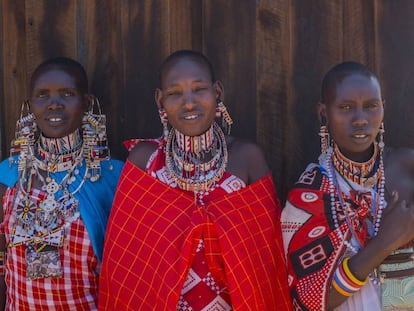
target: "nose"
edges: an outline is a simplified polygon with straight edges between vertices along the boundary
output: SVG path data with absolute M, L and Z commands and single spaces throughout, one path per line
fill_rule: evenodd
M 355 127 L 362 127 L 368 124 L 368 120 L 367 115 L 364 110 L 365 109 L 356 109 L 353 118 L 353 122 L 352 122 Z
M 58 95 L 51 95 L 48 102 L 48 106 L 47 106 L 49 110 L 53 110 L 60 109 L 63 107 L 63 104 L 62 104 Z
M 194 95 L 190 90 L 189 92 L 185 92 L 183 96 L 183 105 L 184 109 L 188 110 L 192 110 L 194 108 L 195 104 L 195 99 Z

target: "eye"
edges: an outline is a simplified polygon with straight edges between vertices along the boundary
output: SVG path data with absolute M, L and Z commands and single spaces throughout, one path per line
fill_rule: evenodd
M 41 91 L 36 92 L 34 97 L 41 99 L 46 98 L 48 96 L 48 92 L 46 91 L 41 90 Z
M 207 88 L 209 87 L 202 86 L 197 87 L 195 88 L 195 92 L 201 92 L 209 89 Z
M 165 91 L 165 96 L 177 96 L 181 95 L 181 91 L 180 90 L 172 89 L 170 90 Z
M 75 92 L 69 90 L 65 90 L 67 91 L 64 91 L 62 95 L 64 96 L 62 97 L 70 97 L 75 96 Z
M 366 102 L 365 107 L 368 109 L 373 110 L 379 107 L 380 106 L 380 102 L 376 101 L 371 101 L 367 103 Z
M 348 111 L 352 109 L 351 105 L 347 104 L 341 104 L 340 106 L 339 104 L 339 109 L 342 111 Z

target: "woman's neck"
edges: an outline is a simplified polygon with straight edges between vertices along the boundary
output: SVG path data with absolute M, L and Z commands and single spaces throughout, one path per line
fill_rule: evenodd
M 56 156 L 68 154 L 73 152 L 79 150 L 82 144 L 82 137 L 78 128 L 76 131 L 66 136 L 57 138 L 48 138 L 40 134 L 40 140 L 39 144 L 40 150 L 50 154 L 54 154 Z
M 204 154 L 210 152 L 214 144 L 214 136 L 213 125 L 211 125 L 209 129 L 205 132 L 197 136 L 188 136 L 182 133 L 176 129 L 174 129 L 175 133 L 175 137 L 177 148 L 186 153 L 197 154 Z

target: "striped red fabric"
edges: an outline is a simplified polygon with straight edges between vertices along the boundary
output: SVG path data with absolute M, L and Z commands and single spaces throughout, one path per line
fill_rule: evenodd
M 287 280 L 280 229 L 280 206 L 275 193 L 271 175 L 239 191 L 224 195 L 217 199 L 210 201 L 206 207 L 197 206 L 193 196 L 188 193 L 168 186 L 142 171 L 127 160 L 120 180 L 109 222 L 105 244 L 100 284 L 99 303 L 99 310 L 175 310 L 192 260 L 194 244 L 201 236 L 204 228 L 214 229 L 218 238 L 232 304 L 233 310 L 291 310 L 291 303 L 287 289 Z

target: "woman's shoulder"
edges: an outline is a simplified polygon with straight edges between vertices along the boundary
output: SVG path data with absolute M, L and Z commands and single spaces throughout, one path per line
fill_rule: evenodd
M 128 160 L 138 167 L 143 170 L 145 170 L 148 161 L 151 155 L 159 148 L 160 140 L 156 139 L 147 139 L 145 140 L 140 140 L 130 149 L 128 157 Z
M 228 152 L 229 154 L 228 170 L 237 176 L 242 178 L 248 185 L 266 176 L 270 171 L 265 158 L 263 151 L 256 143 L 246 140 L 233 137 L 227 137 Z

